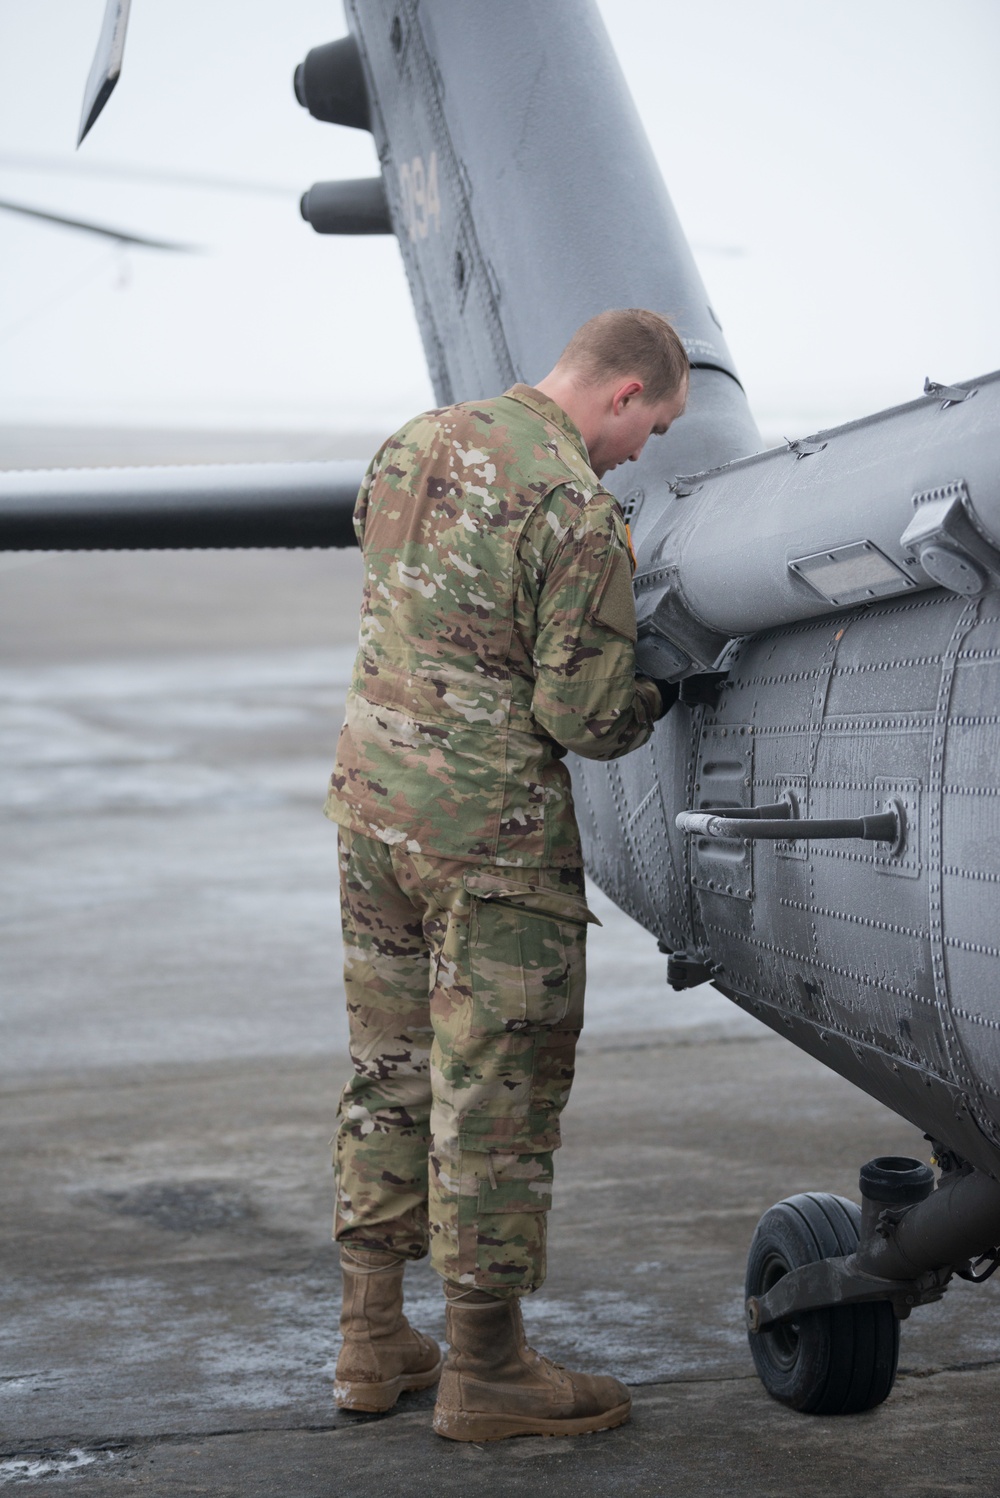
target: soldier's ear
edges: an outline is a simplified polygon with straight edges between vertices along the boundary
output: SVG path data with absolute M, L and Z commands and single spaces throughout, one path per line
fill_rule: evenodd
M 628 403 L 642 394 L 644 386 L 641 380 L 632 379 L 624 382 L 616 388 L 612 397 L 612 409 L 615 416 L 620 415 L 622 411 L 628 407 Z

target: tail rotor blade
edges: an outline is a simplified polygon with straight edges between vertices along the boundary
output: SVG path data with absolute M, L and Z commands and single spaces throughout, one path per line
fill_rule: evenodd
M 131 0 L 107 0 L 101 32 L 85 90 L 77 146 L 79 146 L 95 122 L 111 94 L 120 76 Z

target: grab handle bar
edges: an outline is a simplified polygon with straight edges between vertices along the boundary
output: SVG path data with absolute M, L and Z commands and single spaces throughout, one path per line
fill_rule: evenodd
M 676 816 L 676 825 L 682 832 L 718 840 L 758 840 L 785 841 L 854 838 L 877 842 L 898 843 L 901 832 L 900 814 L 894 810 L 862 817 L 835 819 L 800 819 L 789 815 L 775 816 L 776 807 L 753 809 L 739 817 L 712 811 L 702 812 L 685 811 Z M 754 810 L 771 813 L 766 819 L 754 814 Z

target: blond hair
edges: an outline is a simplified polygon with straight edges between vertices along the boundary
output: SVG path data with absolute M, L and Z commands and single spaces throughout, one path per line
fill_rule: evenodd
M 666 318 L 646 308 L 608 309 L 593 317 L 578 329 L 560 356 L 557 366 L 580 376 L 589 385 L 619 376 L 633 376 L 643 382 L 642 400 L 655 404 L 675 394 L 687 380 L 690 366 L 687 354 L 676 330 Z

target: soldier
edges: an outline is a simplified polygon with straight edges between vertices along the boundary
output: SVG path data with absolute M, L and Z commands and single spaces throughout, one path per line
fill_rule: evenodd
M 480 1441 L 518 1434 L 575 1434 L 619 1425 L 629 1416 L 630 1395 L 616 1379 L 569 1372 L 525 1346 L 518 1298 L 541 1285 L 559 1116 L 569 1094 L 583 1012 L 585 933 L 590 921 L 565 752 L 609 760 L 643 745 L 677 689 L 635 676 L 631 545 L 621 511 L 599 480 L 683 414 L 688 389 L 688 359 L 673 327 L 651 311 L 605 311 L 582 326 L 538 388 L 518 384 L 498 398 L 428 411 L 385 442 L 368 468 L 354 516 L 365 569 L 359 648 L 325 812 L 338 824 L 346 989 L 354 1073 L 342 1094 L 335 1150 L 337 1189 L 334 1235 L 340 1246 L 344 1295 L 334 1397 L 343 1409 L 388 1410 L 401 1392 L 440 1384 L 433 1426 L 443 1437 Z M 428 1252 L 445 1283 L 448 1359 L 402 1315 L 403 1267 Z

